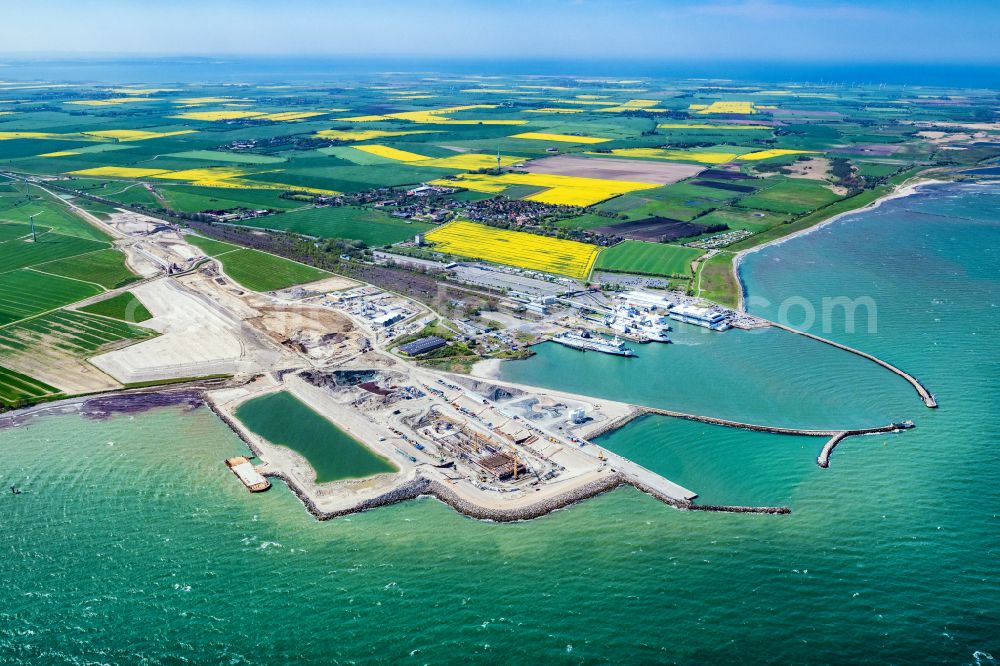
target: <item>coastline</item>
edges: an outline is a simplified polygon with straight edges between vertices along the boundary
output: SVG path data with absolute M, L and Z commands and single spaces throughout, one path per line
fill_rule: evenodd
M 910 196 L 917 193 L 922 186 L 942 184 L 952 181 L 930 178 L 923 178 L 917 176 L 914 182 L 904 183 L 890 192 L 862 207 L 842 212 L 832 216 L 816 224 L 754 247 L 741 250 L 734 256 L 731 270 L 738 289 L 738 300 L 736 310 L 740 312 L 745 312 L 746 287 L 740 271 L 743 260 L 745 256 L 775 245 L 781 244 L 789 240 L 811 233 L 850 215 L 879 208 L 883 203 L 893 200 Z

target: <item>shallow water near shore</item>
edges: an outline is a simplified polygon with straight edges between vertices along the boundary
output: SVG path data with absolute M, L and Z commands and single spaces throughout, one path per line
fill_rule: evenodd
M 1000 656 L 1000 583 L 995 564 L 1000 545 L 1000 472 L 997 353 L 1000 330 L 1000 187 L 948 185 L 890 203 L 747 257 L 743 269 L 750 293 L 777 303 L 790 294 L 808 299 L 869 294 L 879 303 L 876 335 L 829 332 L 829 337 L 881 356 L 922 379 L 941 401 L 940 410 L 926 410 L 908 384 L 865 361 L 788 334 L 708 334 L 678 325 L 673 346 L 641 346 L 638 359 L 619 359 L 543 345 L 537 358 L 505 366 L 508 378 L 719 416 L 806 427 L 880 424 L 894 418 L 912 418 L 918 427 L 900 435 L 849 438 L 837 449 L 827 471 L 814 465 L 823 439 L 749 433 L 660 417 L 645 417 L 600 441 L 700 493 L 704 502 L 788 504 L 791 516 L 704 514 L 674 510 L 630 488 L 616 491 L 531 522 L 503 525 L 468 520 L 435 500 L 420 500 L 328 522 L 316 522 L 280 482 L 268 493 L 250 496 L 221 462 L 246 448 L 208 409 L 167 408 L 95 421 L 76 415 L 40 417 L 0 433 L 0 485 L 17 484 L 25 493 L 0 496 L 4 528 L 0 535 L 0 663 L 265 663 L 406 662 L 599 663 L 994 663 Z M 619 379 L 620 363 L 635 364 Z

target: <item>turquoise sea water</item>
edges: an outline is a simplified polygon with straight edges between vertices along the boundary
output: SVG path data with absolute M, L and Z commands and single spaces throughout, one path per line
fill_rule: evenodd
M 827 471 L 814 465 L 822 440 L 748 433 L 662 418 L 644 418 L 601 441 L 701 493 L 705 501 L 785 503 L 794 511 L 789 517 L 680 513 L 628 488 L 534 521 L 501 526 L 462 518 L 435 500 L 421 500 L 325 523 L 314 522 L 286 488 L 250 496 L 221 463 L 244 447 L 209 411 L 167 409 L 95 422 L 73 415 L 37 418 L 27 426 L 0 431 L 0 487 L 17 482 L 24 495 L 0 495 L 0 663 L 483 663 L 995 663 L 1000 654 L 1000 474 L 997 347 L 1000 330 L 1000 187 L 945 186 L 863 213 L 748 257 L 745 267 L 750 292 L 779 304 L 784 298 L 870 295 L 878 304 L 878 332 L 847 334 L 835 327 L 830 336 L 886 357 L 924 380 L 942 402 L 939 411 L 926 410 L 906 383 L 846 354 L 835 356 L 790 335 L 676 331 L 679 344 L 632 359 L 552 352 L 507 367 L 510 377 L 558 386 L 591 387 L 602 395 L 773 423 L 824 425 L 912 418 L 918 427 L 901 435 L 850 439 L 838 448 Z M 608 361 L 631 363 L 627 382 Z

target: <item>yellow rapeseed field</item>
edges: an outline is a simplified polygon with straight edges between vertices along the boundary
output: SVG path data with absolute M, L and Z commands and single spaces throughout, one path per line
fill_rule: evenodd
M 476 170 L 486 168 L 495 167 L 497 163 L 495 155 L 470 153 L 458 154 L 442 158 L 433 158 L 415 153 L 377 144 L 351 146 L 355 149 L 371 154 L 420 167 L 433 167 L 460 170 Z M 520 162 L 522 158 L 509 156 L 502 156 L 500 162 L 501 166 L 508 166 Z
M 472 88 L 470 89 L 465 89 L 458 91 L 462 93 L 483 93 L 506 94 L 526 94 L 525 91 L 520 91 L 511 89 L 495 88 Z M 534 95 L 538 93 L 530 93 Z
M 683 129 L 740 130 L 770 130 L 775 128 L 765 125 L 732 125 L 710 124 L 695 124 L 673 123 L 663 123 L 656 126 L 661 129 Z
M 506 183 L 498 181 L 494 179 L 482 178 L 478 175 L 468 174 L 463 174 L 454 179 L 438 179 L 427 182 L 431 185 L 438 185 L 446 187 L 462 187 L 472 191 L 491 194 L 498 194 L 503 192 L 511 183 Z
M 617 106 L 617 103 L 608 101 L 598 101 L 587 99 L 551 99 L 547 101 L 555 102 L 560 104 L 581 105 L 601 106 L 605 107 L 614 105 Z
M 70 138 L 68 135 L 46 132 L 14 131 L 8 131 L 6 132 L 0 132 L 0 141 L 18 139 L 66 139 Z M 79 134 L 72 138 L 79 139 Z
M 652 100 L 634 99 L 618 105 L 597 109 L 600 112 L 624 112 L 642 110 L 642 111 L 655 112 L 664 110 L 655 106 L 659 100 Z
M 522 232 L 500 229 L 465 221 L 454 221 L 427 233 L 426 238 L 434 244 L 436 249 L 442 252 L 533 270 L 558 274 L 580 279 L 586 278 L 590 273 L 598 253 L 598 247 L 586 243 L 552 238 Z
M 191 185 L 202 187 L 245 189 L 294 190 L 329 195 L 339 195 L 338 191 L 288 185 L 280 183 L 247 180 L 243 177 L 253 174 L 279 172 L 270 170 L 260 171 L 251 171 L 233 167 L 216 167 L 181 170 L 177 171 L 128 167 L 105 166 L 69 172 L 71 175 L 84 176 L 140 179 L 151 178 L 182 181 Z
M 168 170 L 130 167 L 104 166 L 69 172 L 73 175 L 88 176 L 99 176 L 129 178 L 144 178 L 158 175 L 170 172 Z
M 180 89 L 164 88 L 132 88 L 127 87 L 123 88 L 113 88 L 109 90 L 109 92 L 131 96 L 140 95 L 149 95 L 167 92 L 176 92 Z
M 613 140 L 608 138 L 585 136 L 578 136 L 561 134 L 537 132 L 527 132 L 513 135 L 508 138 L 514 138 L 531 140 L 550 141 L 580 144 L 594 144 Z
M 497 164 L 496 155 L 469 153 L 464 153 L 446 157 L 433 159 L 414 165 L 424 167 L 433 167 L 466 170 L 475 170 L 489 168 L 495 168 Z M 508 156 L 501 156 L 500 165 L 504 167 L 521 162 L 523 158 Z
M 201 111 L 185 112 L 175 116 L 170 116 L 174 118 L 205 121 L 216 121 L 241 119 L 259 117 L 267 114 L 261 112 L 230 110 L 218 110 L 216 111 Z
M 285 112 L 269 113 L 257 111 L 223 110 L 215 111 L 194 111 L 186 112 L 170 117 L 183 119 L 207 121 L 221 121 L 226 120 L 249 119 L 265 120 L 277 122 L 295 121 L 322 115 L 326 112 Z
M 371 144 L 365 145 L 352 146 L 357 150 L 369 153 L 377 156 L 386 158 L 401 162 L 422 162 L 431 158 L 414 153 L 378 144 Z
M 551 107 L 544 107 L 546 108 L 530 109 L 525 110 L 526 112 L 533 113 L 567 114 L 584 113 L 584 109 L 563 108 Z
M 589 206 L 628 192 L 661 187 L 654 183 L 612 180 L 534 173 L 506 173 L 501 175 L 481 174 L 460 174 L 454 179 L 438 179 L 431 183 L 447 186 L 460 186 L 475 191 L 490 193 L 500 193 L 510 185 L 526 185 L 546 189 L 525 197 L 525 200 L 535 201 L 556 205 Z
M 766 150 L 740 154 L 740 153 L 713 151 L 697 151 L 645 148 L 633 148 L 629 149 L 615 149 L 610 152 L 615 156 L 680 161 L 692 161 L 707 164 L 721 164 L 737 160 L 754 161 L 795 154 L 813 154 L 818 151 L 776 149 Z M 588 154 L 599 155 L 607 153 L 589 153 Z
M 66 104 L 92 106 L 108 106 L 126 103 L 157 101 L 155 98 L 135 97 L 123 97 L 121 98 L 115 98 L 100 100 L 86 100 L 70 101 Z
M 272 121 L 279 122 L 295 121 L 318 116 L 325 114 L 322 112 L 290 112 L 282 112 L 263 114 L 260 118 Z
M 753 114 L 757 113 L 753 102 L 745 101 L 716 101 L 709 105 L 693 104 L 689 106 L 689 110 L 693 110 L 698 114 Z
M 384 120 L 403 120 L 423 124 L 472 124 L 495 125 L 520 125 L 527 124 L 527 120 L 507 120 L 491 119 L 485 120 L 463 119 L 454 119 L 447 116 L 462 111 L 468 110 L 497 108 L 497 105 L 464 105 L 436 109 L 395 113 L 383 115 L 358 116 L 338 119 L 343 121 L 360 122 L 370 122 Z
M 76 155 L 81 154 L 76 151 L 55 151 L 53 152 L 38 155 L 38 157 L 58 157 Z
M 251 173 L 260 173 L 232 167 L 212 167 L 208 168 L 198 168 L 175 171 L 166 171 L 153 176 L 160 179 L 181 180 L 193 185 L 208 187 L 234 187 L 245 188 L 246 185 L 236 180 Z
M 761 160 L 788 155 L 799 154 L 814 154 L 819 151 L 794 150 L 782 149 L 772 149 L 743 154 L 737 158 L 741 160 Z
M 121 130 L 100 130 L 83 132 L 87 135 L 102 138 L 113 139 L 119 141 L 135 141 L 152 139 L 193 133 L 197 130 L 181 130 L 166 132 L 161 132 L 123 129 Z
M 228 97 L 217 97 L 207 96 L 205 97 L 191 97 L 178 99 L 175 101 L 187 106 L 193 106 L 206 104 L 223 103 L 237 101 L 239 101 L 238 98 Z
M 417 134 L 434 133 L 434 130 L 387 131 L 378 130 L 321 130 L 314 135 L 320 138 L 349 141 L 363 141 L 373 139 Z
M 615 156 L 654 159 L 660 159 L 674 161 L 691 161 L 706 164 L 722 164 L 733 160 L 738 157 L 738 153 L 731 153 L 707 151 L 693 151 L 647 148 L 632 148 L 630 149 L 614 149 L 610 152 Z

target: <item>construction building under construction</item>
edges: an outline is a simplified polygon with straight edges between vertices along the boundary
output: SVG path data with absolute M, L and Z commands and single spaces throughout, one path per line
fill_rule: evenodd
M 442 453 L 447 453 L 469 463 L 485 475 L 495 480 L 517 480 L 525 476 L 530 471 L 514 448 L 489 435 L 483 433 L 464 422 L 445 415 L 435 410 L 423 416 L 415 426 L 417 432 L 435 443 Z

